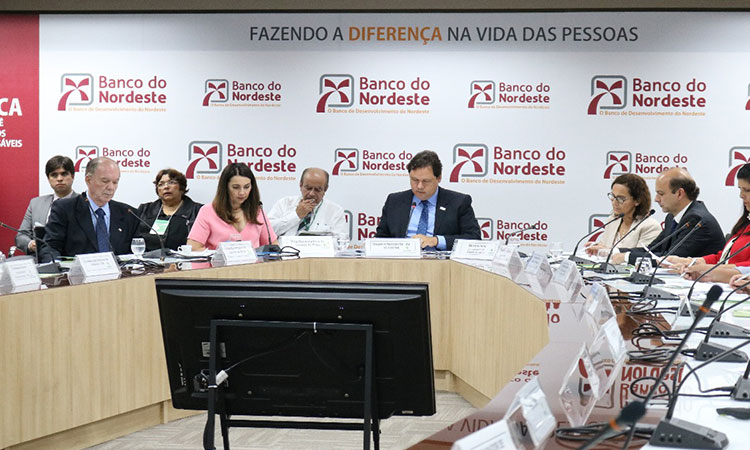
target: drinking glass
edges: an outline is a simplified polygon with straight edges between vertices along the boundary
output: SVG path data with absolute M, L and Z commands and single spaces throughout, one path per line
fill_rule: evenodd
M 552 257 L 555 258 L 559 258 L 563 253 L 563 246 L 562 242 L 552 242 L 549 246 L 549 251 Z
M 341 234 L 337 235 L 337 246 L 339 251 L 342 251 L 347 250 L 350 244 L 350 237 L 348 233 L 343 233 L 345 234 Z
M 133 238 L 131 241 L 131 251 L 138 259 L 142 258 L 143 253 L 145 252 L 146 248 L 145 240 L 142 238 Z
M 643 274 L 650 274 L 652 269 L 652 264 L 651 257 L 638 257 L 635 261 L 635 268 L 639 268 L 639 272 Z

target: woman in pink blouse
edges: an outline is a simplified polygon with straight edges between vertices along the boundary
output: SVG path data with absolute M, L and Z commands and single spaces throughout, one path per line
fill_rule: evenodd
M 200 251 L 206 249 L 215 250 L 221 242 L 233 240 L 251 241 L 254 247 L 275 243 L 277 237 L 267 221 L 260 205 L 260 196 L 256 180 L 252 171 L 247 165 L 239 163 L 228 164 L 222 172 L 212 204 L 204 205 L 199 212 L 188 236 L 187 244 L 191 245 L 194 251 Z

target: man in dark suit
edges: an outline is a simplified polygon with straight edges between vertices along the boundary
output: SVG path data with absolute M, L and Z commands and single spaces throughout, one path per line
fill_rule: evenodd
M 661 173 L 655 183 L 656 193 L 655 200 L 666 214 L 664 230 L 654 239 L 653 244 L 657 244 L 676 230 L 680 230 L 676 234 L 658 246 L 649 246 L 650 250 L 659 257 L 669 253 L 678 256 L 700 256 L 716 253 L 722 250 L 725 244 L 724 235 L 718 222 L 701 201 L 697 200 L 700 191 L 690 174 L 684 168 L 671 168 Z M 648 255 L 644 248 L 629 249 L 628 261 L 633 264 L 637 257 Z M 703 224 L 680 247 L 671 252 L 672 248 L 686 236 L 701 219 Z M 619 249 L 626 252 L 628 249 Z
M 439 187 L 442 171 L 442 165 L 436 153 L 431 151 L 423 151 L 416 154 L 407 165 L 410 178 L 411 190 L 393 193 L 388 196 L 382 211 L 381 219 L 376 231 L 376 237 L 412 237 L 420 239 L 422 248 L 435 248 L 439 250 L 451 250 L 456 239 L 480 239 L 480 230 L 471 204 L 473 199 L 468 195 L 445 189 Z
M 52 249 L 53 257 L 74 256 L 80 254 L 112 251 L 116 254 L 130 254 L 130 243 L 137 230 L 137 219 L 127 212 L 132 206 L 112 200 L 120 180 L 120 171 L 116 162 L 106 157 L 99 157 L 89 162 L 86 168 L 85 181 L 88 189 L 85 193 L 53 203 L 46 229 L 46 240 Z

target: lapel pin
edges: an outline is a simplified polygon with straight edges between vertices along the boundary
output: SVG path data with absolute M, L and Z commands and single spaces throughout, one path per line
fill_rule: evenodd
M 445 211 L 446 209 L 444 206 L 440 206 L 439 208 L 441 211 Z
M 122 232 L 122 229 L 120 228 L 118 228 L 118 232 Z

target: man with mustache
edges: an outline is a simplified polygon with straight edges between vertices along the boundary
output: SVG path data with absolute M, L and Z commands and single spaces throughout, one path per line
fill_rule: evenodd
M 16 235 L 15 240 L 16 247 L 28 254 L 36 252 L 36 243 L 32 238 L 34 228 L 45 226 L 49 217 L 52 203 L 75 195 L 72 186 L 74 179 L 74 162 L 66 156 L 57 155 L 49 159 L 44 167 L 48 182 L 55 193 L 39 196 L 31 199 L 19 228 L 21 232 Z M 37 237 L 43 237 L 38 234 Z
M 324 199 L 329 183 L 329 175 L 325 170 L 317 168 L 307 168 L 302 173 L 300 180 L 300 195 L 285 197 L 276 202 L 269 213 L 269 219 L 275 232 L 279 236 L 292 236 L 307 232 L 330 232 L 337 236 L 348 236 L 349 232 L 342 207 L 332 201 Z
M 86 167 L 85 180 L 87 187 L 87 192 L 54 203 L 46 229 L 46 240 L 52 248 L 52 253 L 55 258 L 80 254 L 112 251 L 116 254 L 130 254 L 130 243 L 137 230 L 137 219 L 127 210 L 134 210 L 131 206 L 112 200 L 117 189 L 120 178 L 120 171 L 116 162 L 109 158 L 99 157 L 90 161 Z

